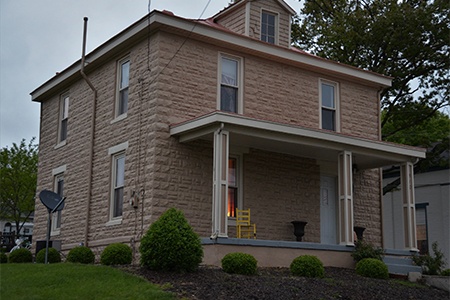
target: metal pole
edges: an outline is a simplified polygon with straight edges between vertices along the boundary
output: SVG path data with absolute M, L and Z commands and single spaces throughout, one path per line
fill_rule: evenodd
M 49 208 L 48 213 L 47 232 L 46 245 L 45 260 L 45 264 L 49 263 L 48 262 L 48 254 L 49 242 L 51 230 L 51 211 Z

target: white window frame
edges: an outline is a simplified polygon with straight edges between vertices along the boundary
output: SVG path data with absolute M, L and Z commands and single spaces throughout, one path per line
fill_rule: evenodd
M 123 190 L 122 209 L 122 214 L 114 217 L 115 211 L 115 203 L 116 175 L 116 170 L 117 160 L 122 157 L 125 159 L 124 164 L 123 184 L 122 188 L 125 190 L 125 181 L 126 155 L 126 151 L 128 147 L 128 142 L 123 143 L 119 144 L 109 148 L 108 150 L 108 154 L 111 158 L 111 182 L 109 206 L 109 219 L 106 225 L 108 226 L 121 224 L 123 216 L 124 200 L 125 196 L 125 192 Z
M 59 104 L 59 113 L 58 136 L 57 141 L 58 146 L 61 144 L 65 144 L 67 139 L 68 131 L 69 106 L 70 102 L 70 96 L 69 92 L 66 92 L 60 95 Z
M 270 44 L 278 45 L 279 41 L 279 13 L 265 9 L 261 9 L 260 20 L 260 40 L 266 42 Z M 271 15 L 275 17 L 274 24 L 274 34 L 273 39 L 274 37 L 274 42 L 272 43 L 268 41 L 263 39 L 263 15 L 266 14 Z
M 243 162 L 242 155 L 240 154 L 235 154 L 233 153 L 229 155 L 229 159 L 236 159 L 236 166 L 237 178 L 236 183 L 237 181 L 237 186 L 231 186 L 229 183 L 229 187 L 237 188 L 237 208 L 239 209 L 243 209 Z M 234 217 L 228 217 L 228 225 L 236 226 L 236 218 Z M 228 207 L 228 203 L 229 199 L 227 197 L 227 209 Z M 228 216 L 228 212 L 227 210 L 227 214 Z
M 65 179 L 64 172 L 65 174 L 67 168 L 66 165 L 62 165 L 52 170 L 53 182 L 53 188 L 54 192 L 58 194 L 58 183 L 61 179 L 63 182 L 63 189 L 62 194 L 64 194 L 64 189 Z M 51 215 L 52 216 L 51 235 L 59 235 L 60 233 L 62 217 L 62 213 L 63 212 L 59 211 Z M 59 227 L 58 224 L 58 218 L 59 220 Z
M 54 177 L 54 189 L 55 193 L 56 193 L 62 197 L 63 197 L 64 193 L 64 186 L 65 182 L 64 175 L 65 174 L 61 173 L 55 176 Z M 55 235 L 60 234 L 61 224 L 62 219 L 61 218 L 61 211 L 58 211 L 52 214 L 52 234 Z M 62 190 L 63 191 L 59 190 L 59 183 L 62 182 Z
M 334 110 L 335 116 L 335 122 L 334 127 L 335 125 L 334 131 L 336 132 L 340 132 L 340 110 L 339 87 L 339 83 L 337 82 L 332 81 L 323 79 L 319 79 L 319 125 L 321 129 L 323 129 L 322 122 L 322 109 Z M 322 103 L 322 89 L 323 85 L 327 85 L 335 87 L 334 88 L 334 105 L 335 105 L 334 109 L 329 107 L 324 107 Z
M 243 58 L 241 57 L 231 55 L 223 53 L 219 53 L 218 60 L 218 74 L 217 79 L 218 77 L 217 100 L 217 110 L 221 111 L 221 99 L 222 77 L 222 59 L 227 59 L 236 61 L 238 70 L 237 71 L 237 86 L 232 86 L 237 88 L 237 97 L 236 101 L 237 101 L 236 113 L 241 114 L 243 113 Z
M 122 119 L 126 117 L 127 115 L 129 104 L 129 88 L 130 70 L 131 66 L 130 57 L 128 54 L 127 56 L 121 59 L 117 62 L 117 75 L 116 94 L 115 113 L 115 117 L 118 118 Z M 128 83 L 127 85 L 122 87 L 121 85 L 123 76 L 122 70 L 122 66 L 127 63 L 128 63 L 129 67 L 128 68 Z M 127 90 L 127 95 L 126 108 L 121 109 L 122 105 L 121 100 L 121 93 L 125 90 Z

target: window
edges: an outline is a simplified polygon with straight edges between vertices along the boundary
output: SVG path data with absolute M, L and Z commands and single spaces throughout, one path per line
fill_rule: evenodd
M 241 111 L 241 103 L 239 103 L 240 93 L 239 84 L 240 86 L 240 60 L 235 58 L 221 56 L 220 61 L 220 98 L 219 109 L 223 111 L 233 112 L 237 113 Z
M 129 57 L 119 60 L 118 67 L 118 91 L 116 107 L 116 117 L 127 113 L 128 107 L 129 85 L 130 61 Z
M 231 218 L 236 218 L 236 208 L 242 208 L 242 167 L 241 163 L 242 159 L 242 156 L 238 154 L 239 155 L 234 155 L 229 157 L 228 162 L 228 195 L 227 212 L 227 216 Z
M 227 212 L 228 217 L 236 217 L 236 209 L 238 205 L 238 175 L 237 162 L 237 158 L 229 158 L 228 165 L 229 163 L 228 170 L 228 214 Z
M 429 203 L 423 203 L 419 204 L 416 204 L 416 225 L 417 243 L 417 247 L 420 252 L 421 255 L 429 254 L 428 245 L 428 239 L 427 216 L 427 211 L 426 207 Z
M 69 94 L 63 94 L 60 99 L 60 115 L 59 138 L 58 142 L 64 142 L 67 138 L 68 119 L 69 105 Z
M 321 81 L 320 87 L 321 109 L 321 128 L 334 131 L 338 131 L 339 130 L 338 126 L 338 122 L 337 118 L 338 118 L 337 110 L 338 106 L 337 91 L 337 84 L 335 83 L 325 82 Z
M 124 195 L 124 189 L 125 167 L 125 152 L 113 155 L 112 181 L 112 190 L 111 195 L 112 193 L 111 214 L 112 218 L 117 218 L 122 216 L 123 201 Z
M 261 40 L 269 43 L 274 44 L 276 43 L 276 25 L 277 15 L 266 11 L 262 11 L 261 20 Z
M 55 193 L 62 197 L 63 197 L 64 191 L 64 177 L 62 173 L 55 176 L 54 187 Z M 58 211 L 52 214 L 52 231 L 57 234 L 61 227 L 61 211 Z

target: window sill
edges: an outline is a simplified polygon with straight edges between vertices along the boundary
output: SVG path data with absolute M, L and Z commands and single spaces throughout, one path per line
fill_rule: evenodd
M 127 113 L 123 113 L 125 114 L 122 114 L 118 116 L 109 123 L 112 124 L 120 121 L 126 118 L 127 118 Z
M 58 230 L 52 230 L 50 236 L 56 236 L 60 235 L 60 229 L 56 229 Z
M 117 218 L 119 219 L 114 219 L 107 222 L 105 225 L 108 226 L 120 225 L 122 222 L 122 218 Z
M 53 148 L 56 149 L 60 148 L 66 145 L 66 140 L 60 142 Z

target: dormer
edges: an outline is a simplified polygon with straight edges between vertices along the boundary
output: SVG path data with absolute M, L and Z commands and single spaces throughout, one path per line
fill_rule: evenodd
M 213 21 L 236 33 L 244 35 L 269 43 L 289 48 L 290 47 L 291 17 L 296 13 L 287 3 L 282 0 L 238 0 L 214 16 Z

